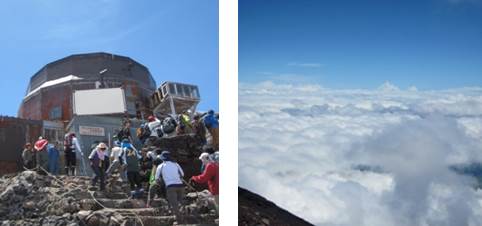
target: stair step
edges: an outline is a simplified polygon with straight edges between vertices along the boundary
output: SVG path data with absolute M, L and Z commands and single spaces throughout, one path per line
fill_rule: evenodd
M 176 220 L 174 216 L 137 216 L 139 217 L 134 216 L 128 216 L 124 218 L 126 218 L 129 223 L 125 225 L 133 225 L 137 223 L 138 225 L 140 224 L 139 219 L 143 222 L 141 224 L 154 226 L 161 225 L 172 225 Z M 198 225 L 196 226 L 202 225 L 206 226 L 217 225 L 215 222 L 216 217 L 209 215 L 199 216 L 195 216 L 187 215 L 189 216 L 184 216 L 182 220 L 179 225 Z
M 101 204 L 108 208 L 145 208 L 146 206 L 147 198 L 145 199 L 97 199 Z M 168 204 L 166 200 L 162 199 L 152 199 L 151 202 L 150 206 L 153 207 L 158 207 L 167 206 Z

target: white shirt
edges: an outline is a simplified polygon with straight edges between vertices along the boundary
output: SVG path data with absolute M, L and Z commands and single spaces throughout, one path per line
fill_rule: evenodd
M 149 130 L 151 131 L 150 137 L 151 136 L 159 137 L 158 136 L 157 131 L 156 131 L 159 126 L 160 128 L 161 124 L 160 120 L 156 118 L 155 121 L 151 122 L 148 123 Z
M 79 144 L 78 139 L 75 137 L 73 137 L 72 140 L 72 146 L 74 146 L 75 151 L 79 152 L 82 156 L 83 154 Z
M 120 157 L 122 153 L 122 149 L 119 147 L 115 147 L 113 148 L 112 148 L 110 157 L 114 158 L 113 162 L 114 161 L 118 161 L 119 159 L 119 155 Z
M 164 181 L 166 187 L 170 185 L 177 184 L 182 184 L 182 180 L 181 179 L 184 175 L 184 173 L 181 167 L 177 163 L 169 161 L 166 161 L 161 164 L 157 167 L 156 172 L 155 179 L 158 180 L 162 173 L 162 178 Z

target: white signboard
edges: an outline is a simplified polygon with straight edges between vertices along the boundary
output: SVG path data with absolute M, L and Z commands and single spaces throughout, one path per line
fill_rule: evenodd
M 80 135 L 97 136 L 105 136 L 105 132 L 104 128 L 100 127 L 95 127 L 83 126 L 79 126 L 79 131 Z
M 80 90 L 74 92 L 74 102 L 73 106 L 75 115 L 92 115 L 115 114 L 124 113 L 126 110 L 126 104 L 124 92 L 123 88 L 110 88 L 106 89 L 102 89 Z

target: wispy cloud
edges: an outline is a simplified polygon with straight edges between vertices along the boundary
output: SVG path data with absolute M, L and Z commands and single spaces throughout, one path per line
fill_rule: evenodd
M 110 29 L 120 14 L 120 1 L 89 1 L 80 3 L 72 2 L 46 1 L 39 1 L 37 4 L 38 9 L 46 12 L 47 16 L 43 18 L 46 26 L 44 29 L 46 33 L 40 34 L 40 38 L 49 41 L 67 41 L 90 38 L 108 34 L 113 29 Z
M 287 64 L 289 65 L 288 66 L 302 67 L 309 68 L 318 68 L 323 66 L 322 64 L 318 63 L 301 63 L 295 62 L 291 62 Z
M 263 71 L 264 72 L 257 72 L 257 74 L 262 75 L 264 79 L 264 80 L 268 80 L 276 82 L 285 83 L 291 83 L 295 84 L 315 82 L 316 78 L 316 77 L 298 73 L 279 73 Z
M 90 1 L 86 3 L 55 2 L 45 1 L 40 2 L 37 7 L 46 12 L 61 12 L 56 14 L 53 14 L 45 19 L 46 24 L 45 31 L 38 36 L 43 40 L 51 42 L 56 42 L 60 45 L 67 43 L 71 47 L 73 43 L 76 46 L 83 45 L 92 46 L 116 42 L 126 37 L 147 27 L 157 20 L 166 11 L 161 11 L 151 14 L 147 14 L 140 18 L 136 18 L 128 23 L 122 22 L 123 17 L 126 7 L 122 5 L 122 2 L 117 0 L 105 0 L 101 1 Z M 70 8 L 75 9 L 75 11 L 66 11 Z

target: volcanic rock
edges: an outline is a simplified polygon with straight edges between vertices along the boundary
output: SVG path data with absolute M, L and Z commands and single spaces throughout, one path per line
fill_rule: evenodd
M 277 226 L 312 226 L 312 224 L 302 219 L 279 207 L 272 202 L 262 197 L 243 188 L 238 187 L 238 225 L 243 226 L 266 226 L 270 225 Z

